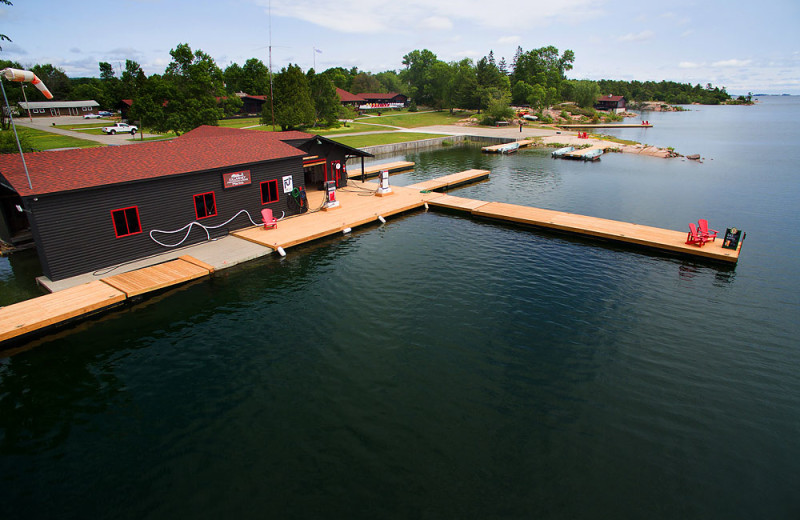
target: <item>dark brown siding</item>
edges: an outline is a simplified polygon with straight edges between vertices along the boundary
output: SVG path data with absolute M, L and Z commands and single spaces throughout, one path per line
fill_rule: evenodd
M 194 195 L 214 191 L 218 215 L 198 221 L 207 226 L 219 225 L 230 219 L 242 209 L 247 210 L 256 224 L 261 222 L 261 208 L 271 208 L 277 217 L 297 213 L 290 194 L 283 194 L 282 177 L 291 174 L 295 188 L 303 185 L 302 158 L 296 158 L 240 166 L 209 172 L 201 172 L 133 183 L 32 198 L 26 200 L 33 212 L 31 224 L 44 273 L 50 280 L 57 280 L 157 254 L 170 250 L 153 241 L 149 234 L 151 230 L 175 231 L 196 220 Z M 116 238 L 110 211 L 133 206 L 138 207 L 142 230 L 140 234 Z M 251 171 L 251 185 L 223 189 L 222 174 L 247 169 Z M 261 204 L 260 182 L 278 179 L 279 201 L 266 205 Z M 223 227 L 210 232 L 212 238 L 223 236 L 232 230 L 253 226 L 245 213 Z M 206 232 L 198 226 L 193 226 L 188 238 L 182 245 L 198 243 L 207 240 Z M 170 234 L 157 233 L 156 238 L 163 243 L 174 244 L 184 238 L 185 232 Z

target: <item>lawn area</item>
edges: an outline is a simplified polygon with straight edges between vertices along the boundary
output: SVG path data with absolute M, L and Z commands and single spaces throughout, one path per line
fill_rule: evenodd
M 472 116 L 472 112 L 459 111 L 451 115 L 448 110 L 432 112 L 412 112 L 392 113 L 380 116 L 358 118 L 355 122 L 365 122 L 410 128 L 435 125 L 448 125 L 456 123 L 460 120 Z
M 35 129 L 24 127 L 17 127 L 20 138 L 26 141 L 29 146 L 36 150 L 46 150 L 62 148 L 86 148 L 90 147 L 105 146 L 100 143 L 68 136 L 61 135 Z
M 429 139 L 443 136 L 444 135 L 435 134 L 404 132 L 391 132 L 393 133 L 373 134 L 363 135 L 357 136 L 331 137 L 332 140 L 351 147 L 358 148 L 371 146 Z
M 354 122 L 352 123 L 348 123 L 348 126 L 342 126 L 337 128 L 321 129 L 316 130 L 312 129 L 307 130 L 308 133 L 316 134 L 326 136 L 330 136 L 336 134 L 356 133 L 363 132 L 387 130 L 396 130 L 389 126 L 381 126 L 362 124 L 358 122 Z
M 87 123 L 83 123 L 66 125 L 55 125 L 54 128 L 62 129 L 67 130 L 74 130 L 78 131 L 87 129 L 92 128 L 101 128 L 105 126 L 113 125 L 114 121 L 110 119 L 97 119 Z
M 260 117 L 250 117 L 246 118 L 224 119 L 217 120 L 220 127 L 235 128 L 241 128 L 253 126 L 260 125 Z M 262 128 L 258 128 L 259 130 Z

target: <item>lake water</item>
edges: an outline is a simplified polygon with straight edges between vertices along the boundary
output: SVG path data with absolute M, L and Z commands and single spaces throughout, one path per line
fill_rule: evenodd
M 738 267 L 732 268 L 434 212 L 414 213 L 340 237 L 290 249 L 284 260 L 272 255 L 34 342 L 31 349 L 0 360 L 0 518 L 481 518 L 800 518 L 800 321 L 799 146 L 800 97 L 768 97 L 751 107 L 692 107 L 690 112 L 644 114 L 655 128 L 616 131 L 622 137 L 704 156 L 702 163 L 609 153 L 595 164 L 551 159 L 547 150 L 526 150 L 511 156 L 487 156 L 475 148 L 454 148 L 401 156 L 417 163 L 415 172 L 391 177 L 397 186 L 471 168 L 491 169 L 491 180 L 453 192 L 459 196 L 516 203 L 682 230 L 702 216 L 717 230 L 735 226 L 748 232 Z M 0 292 L 7 303 L 34 293 L 35 257 L 0 258 Z

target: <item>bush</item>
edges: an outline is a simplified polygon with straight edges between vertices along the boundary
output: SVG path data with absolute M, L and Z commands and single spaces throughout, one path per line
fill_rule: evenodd
M 19 151 L 13 130 L 6 130 L 1 132 L 0 133 L 0 153 L 4 154 L 19 153 Z M 20 134 L 19 137 L 20 144 L 24 152 L 29 152 L 33 150 L 25 134 Z
M 417 105 L 415 101 L 411 101 L 409 104 L 408 109 L 409 112 L 417 112 L 418 110 Z

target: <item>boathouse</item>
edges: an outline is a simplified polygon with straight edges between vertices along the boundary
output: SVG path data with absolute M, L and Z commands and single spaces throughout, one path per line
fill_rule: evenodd
M 214 127 L 201 127 L 173 140 L 112 147 L 26 153 L 27 176 L 19 154 L 0 155 L 0 232 L 2 240 L 30 231 L 37 249 L 44 275 L 54 281 L 139 259 L 177 247 L 220 237 L 233 230 L 261 224 L 261 209 L 269 208 L 277 218 L 303 212 L 297 195 L 300 188 L 306 188 L 305 176 L 313 153 L 323 174 L 335 168 L 335 162 L 354 155 L 370 155 L 318 136 L 297 132 L 277 133 Z
M 609 111 L 616 113 L 624 112 L 626 107 L 626 103 L 623 96 L 617 96 L 607 95 L 599 98 L 595 105 L 595 109 Z

